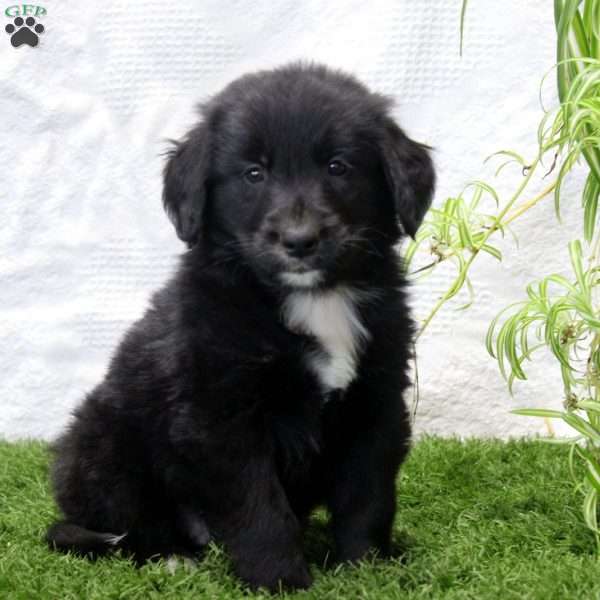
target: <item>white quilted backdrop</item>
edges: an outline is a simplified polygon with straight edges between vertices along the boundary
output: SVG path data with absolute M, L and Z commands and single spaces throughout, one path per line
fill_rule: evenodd
M 458 55 L 459 0 L 328 0 L 229 0 L 158 0 L 82 3 L 45 1 L 46 15 L 38 19 L 46 26 L 38 46 L 13 48 L 2 26 L 0 45 L 0 197 L 2 210 L 0 232 L 0 437 L 53 437 L 62 429 L 74 405 L 102 376 L 111 352 L 127 326 L 144 312 L 150 293 L 168 277 L 182 248 L 161 210 L 160 192 L 165 139 L 182 135 L 195 118 L 193 105 L 244 72 L 299 58 L 310 58 L 353 71 L 375 89 L 396 96 L 398 119 L 412 136 L 434 146 L 439 179 L 436 201 L 458 193 L 469 179 L 492 177 L 493 169 L 481 163 L 488 154 L 505 147 L 532 154 L 539 112 L 538 82 L 554 62 L 554 36 L 551 3 L 546 0 L 472 1 L 467 15 L 464 57 Z M 564 225 L 557 225 L 550 203 L 544 204 L 515 228 L 522 242 L 518 253 L 510 239 L 501 244 L 506 260 L 501 264 L 483 258 L 474 271 L 477 300 L 471 311 L 443 310 L 419 345 L 420 397 L 417 430 L 441 434 L 508 436 L 545 431 L 543 423 L 508 414 L 517 405 L 560 405 L 561 387 L 552 361 L 540 362 L 512 399 L 482 344 L 486 325 L 497 311 L 523 294 L 524 285 L 540 271 L 564 270 L 567 263 L 565 244 L 570 234 L 580 231 L 576 180 L 566 201 Z M 422 317 L 450 278 L 442 271 L 413 288 L 416 313 Z M 514 169 L 500 188 L 514 188 L 520 174 Z M 546 99 L 553 99 L 550 79 Z

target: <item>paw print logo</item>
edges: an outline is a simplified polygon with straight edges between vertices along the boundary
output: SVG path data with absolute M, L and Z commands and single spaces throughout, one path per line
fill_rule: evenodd
M 39 35 L 45 31 L 44 25 L 37 23 L 33 17 L 28 17 L 25 21 L 20 16 L 14 19 L 14 24 L 7 24 L 5 28 L 6 33 L 12 36 L 10 38 L 11 43 L 15 48 L 25 44 L 34 47 L 38 45 L 39 41 Z

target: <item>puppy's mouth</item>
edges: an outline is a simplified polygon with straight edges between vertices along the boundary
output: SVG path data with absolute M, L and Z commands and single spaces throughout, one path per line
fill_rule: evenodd
M 319 269 L 302 268 L 284 271 L 279 273 L 279 277 L 281 282 L 290 287 L 297 288 L 313 288 L 323 281 L 323 271 Z

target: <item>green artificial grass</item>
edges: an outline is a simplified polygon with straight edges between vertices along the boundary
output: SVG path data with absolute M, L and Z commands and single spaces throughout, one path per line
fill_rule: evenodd
M 426 438 L 417 443 L 403 469 L 398 488 L 398 509 L 394 536 L 398 557 L 389 561 L 370 559 L 359 565 L 328 566 L 329 541 L 323 512 L 316 515 L 307 533 L 306 548 L 316 582 L 309 591 L 283 596 L 316 599 L 489 599 L 591 599 L 600 597 L 600 565 L 596 558 L 594 538 L 581 521 L 579 499 L 567 475 L 566 449 L 531 441 L 461 441 Z M 171 575 L 162 561 L 137 569 L 124 558 L 114 557 L 92 561 L 50 552 L 41 540 L 46 527 L 56 515 L 48 483 L 48 446 L 38 442 L 0 443 L 0 599 L 89 600 L 99 598 L 148 599 L 237 599 L 249 594 L 230 574 L 225 554 L 213 546 L 195 571 L 181 568 Z M 266 592 L 255 595 L 267 599 Z

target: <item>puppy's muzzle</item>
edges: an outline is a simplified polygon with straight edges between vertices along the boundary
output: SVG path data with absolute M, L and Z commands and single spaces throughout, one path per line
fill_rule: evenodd
M 293 258 L 303 259 L 314 255 L 318 250 L 321 236 L 319 231 L 315 227 L 305 226 L 289 228 L 280 234 L 280 242 L 283 249 L 287 255 Z
M 318 255 L 321 249 L 323 240 L 327 237 L 327 230 L 316 221 L 306 221 L 300 222 L 271 224 L 263 234 L 267 244 L 271 249 L 282 258 L 294 261 L 302 261 L 309 260 Z

